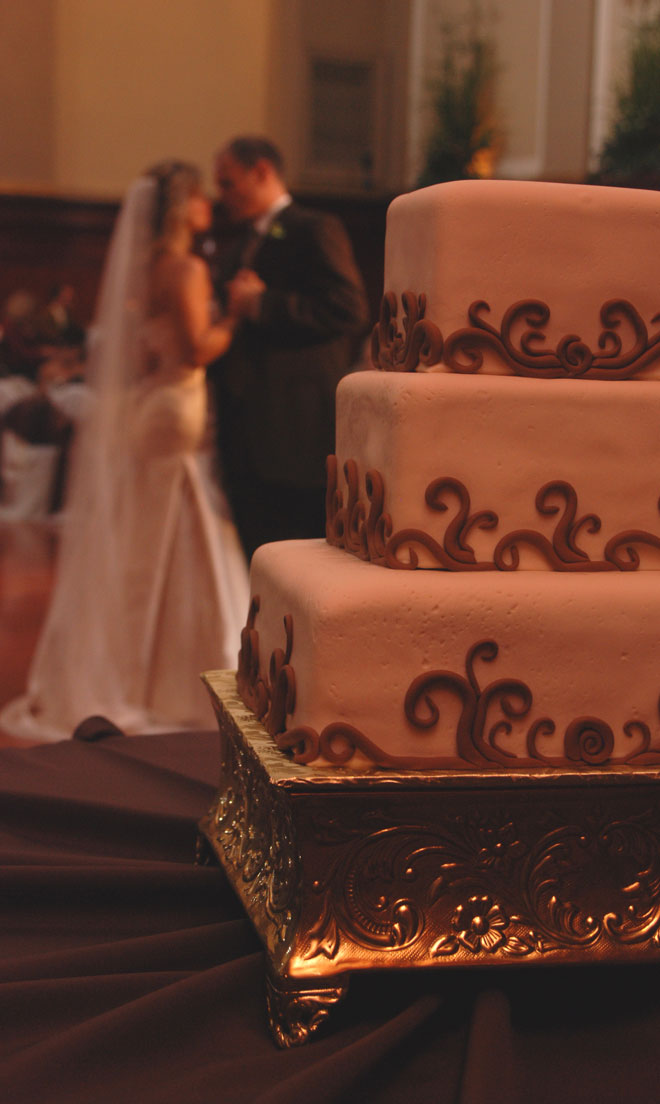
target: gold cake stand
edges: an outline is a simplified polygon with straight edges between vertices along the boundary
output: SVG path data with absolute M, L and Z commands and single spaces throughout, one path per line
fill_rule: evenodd
M 205 674 L 219 722 L 222 766 L 219 792 L 208 814 L 200 821 L 199 859 L 218 858 L 264 945 L 267 958 L 267 1004 L 270 1027 L 280 1047 L 304 1044 L 346 993 L 350 974 L 359 970 L 634 962 L 660 959 L 660 769 L 563 770 L 548 768 L 519 771 L 404 773 L 315 768 L 292 763 L 237 696 L 233 671 Z

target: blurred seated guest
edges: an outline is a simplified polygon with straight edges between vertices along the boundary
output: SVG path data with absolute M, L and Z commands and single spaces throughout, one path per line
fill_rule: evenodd
M 34 394 L 38 389 L 37 384 L 23 376 L 17 375 L 0 375 L 0 420 L 4 412 L 20 400 Z
M 67 383 L 83 383 L 85 378 L 85 349 L 81 344 L 64 342 L 50 348 L 46 357 L 40 366 L 39 377 L 39 383 L 43 386 L 55 386 Z
M 0 378 L 0 520 L 42 520 L 61 510 L 73 434 L 89 410 L 90 392 L 84 381 L 84 351 L 78 344 L 54 346 L 40 365 L 36 383 L 16 374 Z
M 29 291 L 19 290 L 8 297 L 0 311 L 0 374 L 23 376 L 30 379 L 35 379 L 44 357 L 44 351 L 39 336 L 37 321 L 37 300 Z
M 86 385 L 85 366 L 85 349 L 78 344 L 65 344 L 53 348 L 47 359 L 42 363 L 39 373 L 39 382 L 41 390 L 47 395 L 55 407 L 78 424 L 87 412 L 90 400 L 90 388 Z
M 0 415 L 0 520 L 41 520 L 60 509 L 62 504 L 69 449 L 73 433 L 73 422 L 65 413 L 57 408 L 46 395 L 36 391 L 32 394 L 17 401 Z
M 368 319 L 367 299 L 346 231 L 336 217 L 299 206 L 287 192 L 281 153 L 266 137 L 236 137 L 216 156 L 215 177 L 220 199 L 231 221 L 243 230 L 219 257 L 217 272 L 219 296 L 242 321 L 228 354 L 209 370 L 215 394 L 223 473 L 244 546 L 250 555 L 259 544 L 272 540 L 324 535 L 325 461 L 334 450 L 335 392 L 339 379 L 349 371 L 356 339 L 366 331 Z
M 58 346 L 64 344 L 70 347 L 74 345 L 83 345 L 85 336 L 84 329 L 75 321 L 72 315 L 72 309 L 75 298 L 74 288 L 70 284 L 62 283 L 54 286 L 45 305 L 38 315 L 37 322 L 38 335 L 42 344 Z

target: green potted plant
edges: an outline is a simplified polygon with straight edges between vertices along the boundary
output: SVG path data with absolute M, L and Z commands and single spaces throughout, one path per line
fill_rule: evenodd
M 433 123 L 427 149 L 426 160 L 417 182 L 419 187 L 450 180 L 472 178 L 492 175 L 494 156 L 495 134 L 493 124 L 493 88 L 495 72 L 493 43 L 479 31 L 478 20 L 473 19 L 466 33 L 462 34 L 457 28 L 450 25 L 443 26 L 443 47 L 433 91 Z
M 610 134 L 601 151 L 599 168 L 595 178 L 601 183 L 645 187 L 660 188 L 660 16 L 655 16 L 637 27 L 633 34 L 627 79 L 617 90 L 615 114 Z

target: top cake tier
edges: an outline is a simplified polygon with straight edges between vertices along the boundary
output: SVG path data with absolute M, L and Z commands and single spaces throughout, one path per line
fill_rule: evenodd
M 376 366 L 391 371 L 434 370 L 556 378 L 615 379 L 660 378 L 660 193 L 640 190 L 514 181 L 458 181 L 426 188 L 394 199 L 388 211 L 385 259 L 385 288 L 380 321 L 374 332 L 373 355 Z

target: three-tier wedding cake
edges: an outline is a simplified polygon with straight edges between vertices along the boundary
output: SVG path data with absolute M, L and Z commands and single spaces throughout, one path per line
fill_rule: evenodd
M 239 658 L 238 691 L 281 747 L 300 762 L 365 767 L 459 770 L 660 765 L 660 193 L 588 186 L 469 180 L 440 185 L 397 198 L 388 211 L 383 305 L 373 338 L 374 370 L 348 375 L 338 388 L 336 456 L 328 460 L 327 539 L 265 545 L 255 553 L 251 571 L 252 603 Z

